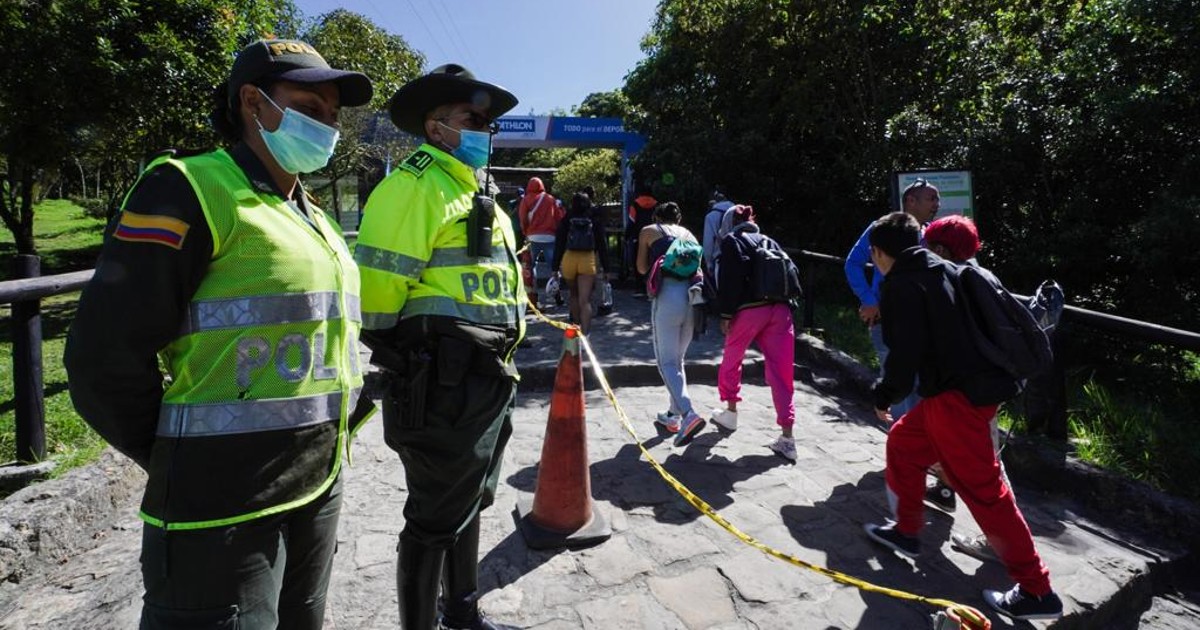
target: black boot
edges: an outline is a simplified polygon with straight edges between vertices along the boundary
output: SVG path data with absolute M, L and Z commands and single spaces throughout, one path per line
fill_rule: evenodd
M 518 630 L 517 627 L 493 622 L 482 615 L 478 607 L 478 554 L 480 530 L 478 514 L 460 535 L 454 545 L 445 552 L 446 557 L 443 580 L 441 627 L 450 630 Z
M 445 551 L 439 548 L 432 548 L 401 534 L 398 548 L 397 583 L 399 597 L 400 625 L 403 630 L 434 630 L 436 621 L 439 577 L 441 573 Z

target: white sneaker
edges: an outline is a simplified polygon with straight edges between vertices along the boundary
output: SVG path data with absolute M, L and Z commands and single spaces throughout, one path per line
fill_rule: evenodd
M 780 436 L 774 443 L 770 445 L 770 449 L 775 453 L 792 463 L 796 463 L 797 459 L 797 454 L 794 439 L 790 437 Z
M 727 409 L 713 410 L 712 419 L 713 423 L 722 428 L 731 432 L 737 430 L 737 422 L 738 412 Z

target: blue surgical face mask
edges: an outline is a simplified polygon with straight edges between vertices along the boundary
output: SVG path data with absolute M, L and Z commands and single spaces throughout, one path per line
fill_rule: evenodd
M 451 151 L 451 155 L 473 168 L 482 168 L 487 164 L 490 153 L 490 133 L 463 129 L 455 129 L 440 122 L 437 123 L 460 134 L 460 144 Z
M 275 131 L 267 131 L 256 118 L 260 132 L 268 149 L 281 168 L 290 174 L 310 173 L 324 167 L 332 156 L 340 134 L 338 130 L 290 108 L 282 109 L 263 92 L 259 90 L 262 95 L 278 110 L 282 112 L 281 122 Z

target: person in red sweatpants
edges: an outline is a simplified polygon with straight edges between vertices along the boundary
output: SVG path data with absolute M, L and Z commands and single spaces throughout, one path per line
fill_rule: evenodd
M 919 555 L 926 468 L 940 461 L 948 483 L 960 495 L 1016 584 L 1006 591 L 984 590 L 983 597 L 998 612 L 1016 619 L 1053 619 L 1062 615 L 1063 604 L 1050 585 L 1049 573 L 1036 550 L 1029 529 L 1004 478 L 991 441 L 989 422 L 1000 403 L 1013 397 L 1019 388 L 1013 378 L 983 357 L 975 347 L 961 313 L 961 301 L 954 291 L 952 264 L 919 245 L 920 227 L 911 216 L 898 211 L 878 219 L 870 232 L 871 260 L 884 275 L 881 302 L 884 341 L 890 351 L 880 380 L 873 389 L 876 416 L 891 425 L 890 405 L 905 397 L 916 376 L 921 401 L 891 426 L 887 441 L 885 474 L 889 499 L 897 519 L 893 522 L 865 525 L 866 534 L 875 541 L 910 558 Z

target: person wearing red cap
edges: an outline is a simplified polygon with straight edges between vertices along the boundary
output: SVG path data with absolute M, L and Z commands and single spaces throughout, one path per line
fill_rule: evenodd
M 358 360 L 359 276 L 338 225 L 308 199 L 298 177 L 324 167 L 338 141 L 339 108 L 367 104 L 374 93 L 366 75 L 331 68 L 311 45 L 295 40 L 255 41 L 240 52 L 225 83 L 218 88 L 211 122 L 231 148 L 192 154 L 170 152 L 152 161 L 130 192 L 107 239 L 94 276 L 82 296 L 64 353 L 72 399 L 81 416 L 105 439 L 149 473 L 140 513 L 144 526 L 140 559 L 145 592 L 140 628 L 265 628 L 314 629 L 322 626 L 341 503 L 341 466 L 358 414 L 352 414 L 363 382 Z
M 870 228 L 871 259 L 884 277 L 881 294 L 883 337 L 889 349 L 882 376 L 872 389 L 876 416 L 890 426 L 886 447 L 886 491 L 896 519 L 883 524 L 866 524 L 863 529 L 874 542 L 914 559 L 922 550 L 918 534 L 925 524 L 922 502 L 926 469 L 939 461 L 1016 584 L 1006 590 L 984 590 L 983 597 L 992 608 L 1014 619 L 1053 619 L 1062 615 L 1064 605 L 1051 586 L 1049 571 L 1035 548 L 1033 537 L 999 465 L 990 426 L 999 404 L 1015 396 L 1020 386 L 1010 374 L 990 362 L 975 346 L 963 312 L 963 296 L 957 286 L 955 265 L 919 246 L 920 226 L 912 215 L 897 211 L 875 221 Z M 896 421 L 887 409 L 907 393 L 919 372 L 918 391 L 922 398 Z M 963 235 L 938 242 L 963 254 L 977 249 L 967 228 Z

